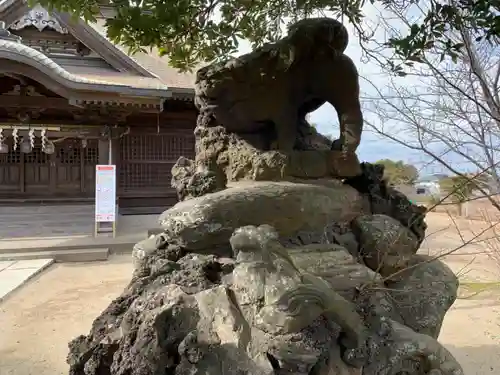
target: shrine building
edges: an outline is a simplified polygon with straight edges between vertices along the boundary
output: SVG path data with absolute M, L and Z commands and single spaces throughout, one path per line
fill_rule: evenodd
M 95 170 L 97 164 L 115 164 L 117 169 L 117 194 L 119 210 L 123 213 L 155 213 L 176 202 L 176 193 L 171 187 L 171 168 L 181 155 L 192 158 L 194 154 L 194 130 L 197 113 L 194 104 L 194 74 L 181 74 L 156 52 L 128 55 L 125 47 L 114 44 L 106 38 L 104 26 L 106 17 L 112 16 L 112 10 L 103 8 L 95 24 L 73 20 L 69 14 L 55 12 L 50 13 L 39 5 L 30 8 L 25 0 L 6 0 L 0 4 L 0 204 L 24 203 L 67 204 L 78 202 L 93 202 L 95 195 Z

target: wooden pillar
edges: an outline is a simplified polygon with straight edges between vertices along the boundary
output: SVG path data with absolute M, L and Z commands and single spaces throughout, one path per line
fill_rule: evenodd
M 120 139 L 112 139 L 110 144 L 110 151 L 111 163 L 109 164 L 113 164 L 116 165 L 116 191 L 117 211 L 119 215 L 120 190 L 121 192 L 120 177 L 120 162 L 119 155 Z
M 85 195 L 86 190 L 86 186 L 85 181 L 86 183 L 85 164 L 85 147 L 84 149 L 82 142 L 84 141 L 80 141 L 79 143 L 80 157 L 80 194 Z
M 110 164 L 114 164 L 118 166 L 117 167 L 118 170 L 120 151 L 119 153 L 120 143 L 120 139 L 112 139 L 111 142 L 111 153 L 112 163 Z
M 26 180 L 26 162 L 25 155 L 24 153 L 20 153 L 20 162 L 19 166 L 20 182 L 19 180 L 20 186 L 20 190 L 22 194 L 24 194 L 26 189 L 25 178 Z
M 109 148 L 110 150 L 109 144 L 110 140 L 105 140 L 99 139 L 98 144 L 98 164 L 103 165 L 105 165 L 109 164 Z

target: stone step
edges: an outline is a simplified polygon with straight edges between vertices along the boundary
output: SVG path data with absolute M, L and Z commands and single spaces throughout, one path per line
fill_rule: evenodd
M 152 229 L 148 229 L 147 234 L 148 239 L 150 236 L 159 234 L 164 232 L 165 231 L 161 228 L 150 228 Z
M 59 249 L 39 251 L 10 252 L 0 253 L 0 261 L 13 261 L 39 259 L 52 259 L 57 262 L 81 262 L 102 261 L 107 260 L 110 253 L 109 248 L 82 248 L 80 249 Z
M 45 238 L 38 238 L 0 239 L 0 258 L 4 255 L 13 253 L 18 254 L 24 253 L 41 252 L 47 253 L 53 251 L 72 251 L 82 249 L 92 249 L 107 248 L 111 254 L 131 253 L 134 245 L 147 237 L 147 231 L 140 233 L 133 233 L 129 235 L 118 235 L 115 239 L 110 235 L 105 235 L 96 237 L 92 236 L 69 236 Z

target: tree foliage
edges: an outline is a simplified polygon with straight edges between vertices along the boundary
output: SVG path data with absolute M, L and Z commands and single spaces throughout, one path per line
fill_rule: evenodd
M 212 61 L 226 57 L 236 52 L 241 38 L 250 41 L 254 48 L 281 37 L 286 25 L 297 20 L 320 15 L 325 13 L 348 20 L 358 32 L 359 36 L 369 38 L 365 33 L 363 7 L 367 4 L 366 0 L 204 0 L 109 0 L 105 3 L 116 10 L 115 18 L 107 20 L 107 33 L 111 40 L 129 47 L 133 52 L 147 47 L 156 47 L 163 54 L 168 56 L 173 66 L 183 69 L 191 69 L 200 61 Z M 500 2 L 496 0 L 460 0 L 452 2 L 441 0 L 368 0 L 376 6 L 405 8 L 423 4 L 427 6 L 426 16 L 412 23 L 404 36 L 387 38 L 386 46 L 394 49 L 397 56 L 408 62 L 418 61 L 426 51 L 438 43 L 444 45 L 447 54 L 453 57 L 461 46 L 455 43 L 446 35 L 449 31 L 463 28 L 474 29 L 481 38 L 491 38 L 500 35 Z M 66 12 L 93 22 L 103 0 L 38 0 L 42 6 Z
M 445 178 L 440 181 L 440 186 L 450 197 L 453 202 L 461 204 L 466 202 L 470 199 L 474 192 L 480 189 L 487 189 L 489 185 L 489 177 L 485 174 L 480 174 L 476 176 L 460 175 L 452 176 Z
M 396 185 L 400 185 L 404 184 L 406 185 L 415 183 L 418 178 L 419 174 L 415 166 L 409 164 L 405 164 L 402 160 L 395 161 L 388 159 L 383 159 L 376 162 L 377 164 L 381 164 L 385 166 L 384 173 L 384 177 L 388 182 L 389 184 Z

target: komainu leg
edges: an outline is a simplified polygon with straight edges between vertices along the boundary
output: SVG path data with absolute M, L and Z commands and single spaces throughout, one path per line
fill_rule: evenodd
M 288 114 L 286 114 L 277 119 L 275 123 L 278 150 L 285 152 L 285 153 L 293 151 L 295 144 L 297 140 L 298 132 L 298 118 L 295 116 L 291 116 Z
M 340 146 L 340 150 L 344 152 L 353 153 L 355 152 L 360 143 L 363 124 L 363 119 L 361 111 L 356 108 L 352 108 L 350 111 L 339 116 L 340 118 L 340 140 L 339 138 Z
M 329 103 L 333 105 L 338 114 L 340 129 L 340 138 L 332 145 L 332 149 L 340 150 L 344 152 L 351 153 L 355 152 L 360 143 L 363 126 L 363 119 L 359 97 L 359 77 L 355 66 L 351 59 L 344 55 L 336 61 L 336 75 L 341 75 L 336 77 L 330 77 L 334 79 L 337 78 L 335 82 L 335 86 L 331 87 L 328 96 Z

